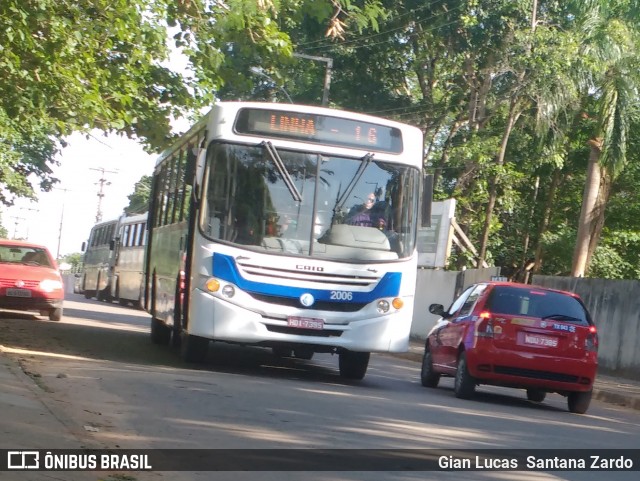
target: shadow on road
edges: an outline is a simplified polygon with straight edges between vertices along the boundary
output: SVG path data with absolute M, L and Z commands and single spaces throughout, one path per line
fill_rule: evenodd
M 306 361 L 292 358 L 279 358 L 273 355 L 271 349 L 211 342 L 206 362 L 199 364 L 188 364 L 181 360 L 175 347 L 153 345 L 149 335 L 149 315 L 144 311 L 84 298 L 77 294 L 68 294 L 65 304 L 63 321 L 56 323 L 34 314 L 0 311 L 0 344 L 9 354 L 22 358 L 51 356 L 56 357 L 68 356 L 119 363 L 142 365 L 151 365 L 193 370 L 205 370 L 247 375 L 343 384 L 352 384 L 339 377 L 337 368 L 338 356 L 321 355 L 319 360 Z M 360 385 L 366 386 L 369 382 L 365 379 Z

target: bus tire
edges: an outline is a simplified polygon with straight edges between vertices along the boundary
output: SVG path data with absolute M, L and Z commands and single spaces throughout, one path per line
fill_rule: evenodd
M 151 320 L 151 326 L 150 330 L 151 340 L 154 344 L 163 345 L 168 345 L 170 340 L 171 333 L 171 329 L 159 319 L 152 317 Z
M 180 279 L 178 279 L 176 283 L 174 306 L 174 319 L 171 343 L 173 348 L 180 348 L 182 341 L 182 333 L 184 324 L 183 313 L 183 294 L 180 287 Z
M 208 352 L 209 339 L 198 336 L 196 336 L 182 332 L 180 344 L 180 356 L 185 362 L 192 363 L 200 363 L 204 361 Z
M 359 380 L 363 379 L 367 370 L 370 357 L 370 352 L 357 352 L 345 350 L 339 354 L 339 366 L 340 376 L 346 379 Z

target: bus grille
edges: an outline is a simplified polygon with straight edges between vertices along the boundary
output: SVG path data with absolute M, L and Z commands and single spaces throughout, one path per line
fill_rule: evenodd
M 344 331 L 334 330 L 319 330 L 307 329 L 293 328 L 284 326 L 266 325 L 267 329 L 271 332 L 274 332 L 284 334 L 300 335 L 318 337 L 340 337 Z
M 380 276 L 373 272 L 369 271 L 356 275 L 349 275 L 312 271 L 306 271 L 269 266 L 262 266 L 250 263 L 247 259 L 240 259 L 236 258 L 236 264 L 244 277 L 250 276 L 257 280 L 264 282 L 269 282 L 275 279 L 280 279 L 300 282 L 301 281 L 317 284 L 317 288 L 327 288 L 327 285 L 337 286 L 333 288 L 347 290 L 354 287 L 369 288 L 373 288 L 380 281 Z
M 319 310 L 339 312 L 354 312 L 358 311 L 364 307 L 366 303 L 335 302 L 325 301 L 316 301 L 310 308 L 315 310 Z M 298 308 L 304 308 L 298 298 L 290 298 L 269 296 L 253 293 L 249 293 L 253 298 L 260 301 L 273 304 Z

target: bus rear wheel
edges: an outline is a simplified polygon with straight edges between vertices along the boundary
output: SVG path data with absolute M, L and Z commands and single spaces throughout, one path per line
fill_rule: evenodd
M 168 345 L 170 339 L 171 333 L 171 329 L 165 324 L 160 320 L 156 318 L 151 318 L 151 327 L 150 329 L 151 339 L 154 344 L 163 345 Z
M 181 336 L 180 345 L 180 353 L 181 357 L 185 362 L 194 363 L 199 363 L 204 361 L 208 352 L 209 339 L 189 334 L 183 331 Z
M 367 370 L 370 357 L 370 352 L 364 352 L 344 351 L 339 354 L 339 366 L 340 376 L 347 379 L 360 380 L 364 378 Z

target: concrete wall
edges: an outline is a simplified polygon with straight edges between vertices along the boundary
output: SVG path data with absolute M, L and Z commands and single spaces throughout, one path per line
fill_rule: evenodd
M 640 380 L 640 281 L 630 280 L 612 280 L 566 277 L 544 276 L 535 275 L 533 279 L 533 284 L 575 292 L 582 298 L 590 312 L 598 329 L 599 343 L 599 364 L 601 372 L 628 378 Z
M 431 303 L 439 303 L 447 307 L 452 303 L 453 299 L 467 287 L 476 282 L 490 280 L 492 276 L 499 275 L 500 268 L 468 269 L 464 271 L 448 271 L 437 269 L 420 268 L 417 273 L 417 279 L 413 318 L 411 333 L 411 338 L 425 339 L 428 332 L 435 323 L 439 317 L 429 313 L 428 308 Z

